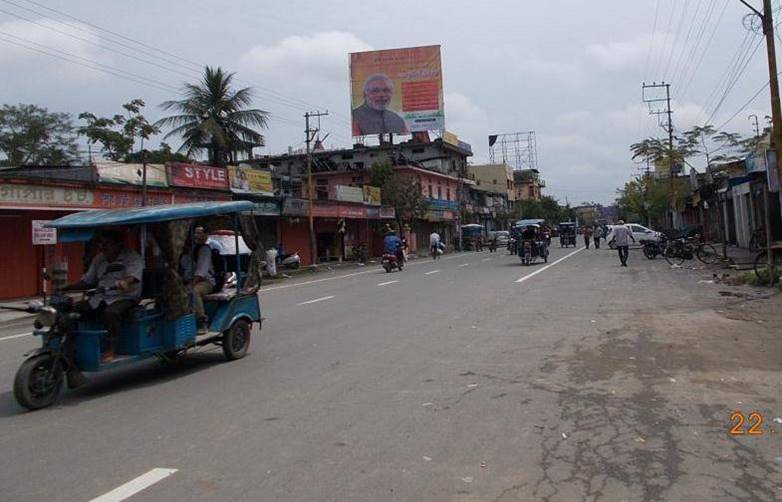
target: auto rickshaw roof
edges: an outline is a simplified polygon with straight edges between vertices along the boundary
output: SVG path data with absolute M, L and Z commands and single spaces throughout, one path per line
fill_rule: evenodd
M 70 214 L 55 220 L 45 225 L 47 227 L 61 229 L 94 229 L 104 227 L 111 227 L 144 224 L 244 212 L 250 211 L 255 207 L 254 203 L 247 201 L 232 201 L 228 202 L 205 202 L 169 205 L 159 205 L 120 209 L 92 210 Z
M 561 222 L 560 221 L 559 226 L 576 226 L 576 223 L 574 222 Z
M 534 225 L 541 226 L 544 222 L 545 224 L 545 219 L 522 219 L 515 222 L 514 226 L 519 227 L 524 227 Z

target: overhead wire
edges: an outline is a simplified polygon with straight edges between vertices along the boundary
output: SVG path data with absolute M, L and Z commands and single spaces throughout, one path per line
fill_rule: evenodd
M 739 65 L 731 80 L 730 80 L 718 102 L 714 107 L 709 118 L 705 121 L 704 125 L 709 124 L 721 107 L 725 100 L 737 83 L 752 60 L 757 51 L 762 44 L 763 39 L 761 37 L 755 45 L 755 47 L 752 51 Z
M 105 28 L 57 9 L 46 6 L 32 0 L 21 0 L 43 9 L 60 15 L 77 22 L 144 48 L 142 49 L 102 36 L 101 40 L 143 53 L 149 57 L 164 61 L 168 64 L 172 64 L 191 72 L 198 70 L 199 75 L 203 69 L 203 65 L 191 60 Z M 237 81 L 249 83 L 263 99 L 285 106 L 303 111 L 318 106 L 301 99 L 287 96 L 272 89 L 249 80 L 237 78 Z M 1 1 L 41 16 L 47 15 L 19 4 L 10 0 L 0 0 Z M 95 33 L 73 24 L 64 22 L 56 19 L 51 19 L 54 21 L 77 30 L 94 35 Z M 182 63 L 175 61 L 169 58 L 179 59 Z M 87 39 L 86 42 L 95 44 L 95 42 Z M 19 14 L 10 14 L 17 17 L 22 18 Z M 160 56 L 154 53 L 162 54 L 169 57 Z M 42 25 L 46 28 L 52 27 Z M 339 117 L 344 120 L 344 116 Z
M 682 88 L 683 73 L 686 73 L 688 69 L 688 56 L 700 43 L 704 33 L 705 27 L 708 23 L 712 14 L 715 0 L 707 0 L 707 5 L 705 11 L 699 17 L 702 1 L 698 0 L 698 4 L 693 17 L 693 21 L 690 25 L 685 40 L 675 61 L 670 81 L 675 83 L 680 91 Z
M 663 76 L 666 81 L 670 82 L 669 74 L 668 71 L 669 71 L 673 55 L 676 51 L 680 33 L 682 31 L 683 23 L 687 16 L 687 12 L 689 8 L 689 2 L 683 0 L 682 4 L 683 4 L 681 15 L 679 17 L 679 22 L 676 30 L 674 34 L 674 38 L 669 53 L 667 62 L 663 71 Z
M 723 17 L 731 0 L 725 0 L 721 11 L 714 25 L 713 29 L 702 50 L 697 62 L 690 73 L 689 79 L 685 79 L 686 83 L 683 90 L 682 95 L 685 99 L 687 97 L 690 87 L 702 64 L 708 51 L 708 49 L 712 42 L 718 30 Z M 693 52 L 692 56 L 695 56 L 695 52 Z
M 655 11 L 653 26 L 650 37 L 649 51 L 648 49 L 647 54 L 644 70 L 644 79 L 648 74 L 650 59 L 653 50 L 654 44 L 654 40 L 657 27 L 658 18 L 659 14 L 660 0 L 656 0 Z

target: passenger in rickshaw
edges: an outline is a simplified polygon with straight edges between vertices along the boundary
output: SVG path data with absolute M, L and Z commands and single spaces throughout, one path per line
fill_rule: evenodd
M 125 314 L 139 302 L 141 296 L 144 261 L 140 254 L 126 247 L 124 241 L 124 234 L 116 230 L 108 230 L 101 233 L 97 241 L 98 252 L 92 260 L 87 271 L 78 282 L 65 287 L 62 291 L 96 289 L 95 293 L 74 305 L 74 312 L 80 313 L 84 319 L 101 320 L 107 332 L 101 360 L 105 362 L 112 360 Z
M 521 230 L 520 238 L 521 242 L 527 241 L 531 241 L 531 250 L 532 256 L 535 256 L 537 250 L 538 232 L 537 227 L 532 225 L 528 225 Z M 521 249 L 521 247 L 518 248 Z
M 205 313 L 203 298 L 212 292 L 216 283 L 211 247 L 207 243 L 208 237 L 204 228 L 199 226 L 194 229 L 194 245 L 186 244 L 186 252 L 180 257 L 180 270 L 182 277 L 193 296 L 193 311 L 196 316 L 199 334 L 206 333 L 208 319 Z

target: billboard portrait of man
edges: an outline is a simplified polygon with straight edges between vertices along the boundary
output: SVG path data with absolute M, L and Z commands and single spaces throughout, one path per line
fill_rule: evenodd
M 388 109 L 392 98 L 394 89 L 392 80 L 384 74 L 375 74 L 370 76 L 365 80 L 363 88 L 364 101 L 362 105 L 352 110 L 353 135 L 358 136 L 362 135 L 391 133 L 400 134 L 407 133 L 408 129 L 403 119 L 396 113 Z
M 427 46 L 358 52 L 349 54 L 351 112 L 352 118 L 352 132 L 355 137 L 378 134 L 408 134 L 416 132 L 444 130 L 444 116 L 440 46 Z

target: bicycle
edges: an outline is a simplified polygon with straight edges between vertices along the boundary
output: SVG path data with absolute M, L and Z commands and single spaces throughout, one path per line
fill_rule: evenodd
M 753 230 L 749 243 L 749 250 L 752 252 L 757 252 L 766 248 L 766 235 L 765 228 L 761 226 Z
M 696 258 L 703 263 L 708 265 L 716 263 L 719 259 L 719 255 L 717 249 L 712 245 L 708 243 L 700 242 L 698 235 L 693 238 L 682 238 L 669 241 L 662 253 L 667 262 L 672 266 L 679 266 L 686 260 Z
M 759 281 L 769 282 L 767 250 L 765 249 L 756 254 L 753 264 L 753 269 Z M 772 284 L 779 281 L 779 274 L 782 270 L 782 243 L 778 242 L 771 245 L 770 248 L 772 255 L 773 264 L 776 271 Z

